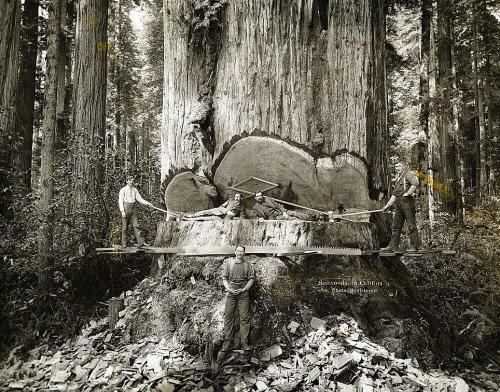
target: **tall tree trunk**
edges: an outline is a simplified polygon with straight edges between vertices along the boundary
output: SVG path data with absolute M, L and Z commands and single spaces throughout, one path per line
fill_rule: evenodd
M 104 162 L 106 80 L 107 52 L 108 0 L 79 0 L 77 8 L 77 18 L 75 52 L 72 125 L 73 147 L 72 157 L 73 161 L 73 180 L 74 188 L 73 205 L 76 210 L 80 229 L 88 233 L 87 239 L 92 236 L 96 228 L 92 226 L 98 214 L 94 208 L 99 207 L 100 195 L 100 189 L 103 185 Z
M 490 80 L 488 80 L 486 91 L 487 103 L 487 115 L 488 119 L 487 124 L 487 136 L 486 138 L 488 142 L 486 156 L 488 172 L 487 171 L 488 180 L 487 178 L 488 187 L 487 194 L 491 196 L 495 195 L 495 191 L 494 187 L 495 181 L 494 153 L 496 140 L 494 133 L 494 112 L 493 107 L 492 84 Z M 487 75 L 491 78 L 491 61 L 488 56 L 486 63 L 487 71 Z
M 12 145 L 14 138 L 15 110 L 16 93 L 17 85 L 19 40 L 20 32 L 21 0 L 4 0 L 0 2 L 0 145 L 5 146 Z M 12 169 L 11 154 L 5 151 L 0 154 L 0 215 L 8 218 L 12 218 L 11 204 L 12 206 L 12 195 L 9 187 L 10 181 L 9 177 Z
M 36 82 L 36 71 L 38 36 L 38 18 L 39 0 L 26 0 L 24 4 L 24 8 L 22 16 L 22 28 L 20 50 L 21 55 L 19 71 L 17 101 L 16 108 L 16 128 L 19 140 L 16 144 L 16 154 L 15 161 L 16 169 L 19 174 L 21 194 L 25 194 L 31 190 L 31 171 L 34 113 Z
M 122 9 L 122 0 L 117 0 L 113 8 L 114 10 L 114 23 L 116 27 L 115 34 L 115 40 L 114 44 L 116 49 L 113 64 L 112 63 L 116 90 L 115 107 L 115 152 L 116 156 L 115 161 L 119 168 L 126 166 L 127 144 L 127 131 L 124 122 L 123 85 L 123 77 L 121 73 L 122 55 L 122 48 L 120 44 L 122 39 L 122 18 L 124 17 Z
M 67 87 L 67 69 L 70 65 L 69 61 L 70 45 L 68 31 L 68 7 L 67 0 L 61 0 L 61 18 L 60 23 L 61 27 L 60 34 L 60 40 L 59 44 L 60 48 L 58 52 L 57 67 L 58 74 L 57 97 L 57 125 L 56 148 L 59 152 L 67 145 L 68 131 L 67 127 L 68 125 L 68 116 L 67 112 L 68 108 L 68 101 L 66 97 Z
M 139 174 L 137 168 L 137 158 L 138 160 L 137 151 L 137 136 L 136 131 L 134 126 L 127 121 L 127 159 L 130 173 L 135 175 Z
M 478 150 L 479 154 L 478 157 L 480 170 L 479 171 L 479 181 L 480 185 L 479 190 L 482 199 L 487 193 L 487 179 L 488 181 L 487 172 L 486 147 L 486 134 L 485 119 L 484 96 L 484 80 L 476 74 L 476 78 L 475 82 L 477 83 L 475 87 L 476 91 L 476 100 L 478 132 L 479 139 L 478 142 Z M 476 67 L 476 72 L 478 71 Z
M 465 212 L 465 190 L 464 167 L 462 148 L 462 142 L 463 138 L 459 120 L 460 113 L 459 112 L 459 105 L 460 95 L 457 87 L 456 70 L 456 59 L 454 55 L 455 51 L 455 41 L 453 38 L 452 43 L 452 50 L 451 54 L 452 62 L 452 80 L 453 96 L 452 100 L 453 120 L 453 145 L 455 149 L 456 165 L 457 180 L 454 185 L 453 190 L 457 205 L 456 211 L 457 215 L 457 220 L 461 226 L 464 224 Z
M 48 44 L 46 56 L 46 72 L 42 132 L 40 200 L 39 205 L 41 221 L 41 227 L 39 237 L 39 288 L 44 291 L 49 291 L 51 287 L 51 279 L 52 273 L 50 269 L 53 258 L 52 254 L 54 217 L 53 203 L 54 187 L 54 166 L 55 144 L 57 128 L 58 73 L 58 60 L 60 44 L 61 2 L 65 0 L 52 0 L 49 4 L 47 34 Z
M 475 130 L 476 154 L 476 171 L 475 175 L 476 181 L 476 188 L 477 196 L 481 199 L 484 194 L 484 188 L 486 184 L 486 164 L 484 147 L 485 139 L 484 102 L 483 97 L 482 80 L 480 74 L 479 64 L 480 58 L 480 50 L 478 24 L 478 9 L 474 3 L 473 7 L 472 18 L 473 42 L 473 70 L 474 92 L 476 113 Z
M 452 78 L 452 19 L 451 0 L 439 0 L 437 3 L 437 14 L 438 18 L 437 22 L 438 34 L 438 85 L 440 98 L 440 108 L 438 121 L 439 143 L 439 171 L 437 174 L 437 178 L 442 185 L 449 191 L 441 192 L 440 197 L 444 211 L 454 213 L 456 209 L 456 204 L 455 199 L 452 195 L 453 184 L 456 184 L 455 161 L 455 153 L 453 143 L 453 109 L 451 104 L 453 95 Z
M 421 6 L 421 42 L 420 65 L 420 97 L 421 101 L 420 114 L 420 126 L 421 132 L 425 135 L 425 139 L 428 143 L 429 137 L 429 103 L 430 99 L 429 94 L 429 64 L 432 14 L 432 0 L 423 0 Z M 418 169 L 421 173 L 428 176 L 428 150 L 426 142 L 419 150 Z M 426 185 L 424 194 L 422 208 L 424 216 L 429 216 L 429 197 L 430 187 Z M 428 181 L 423 181 L 424 184 L 428 184 Z
M 436 160 L 436 155 L 435 151 L 439 151 L 439 141 L 437 129 L 437 111 L 435 102 L 437 93 L 437 68 L 436 51 L 434 27 L 431 20 L 430 35 L 429 64 L 429 108 L 428 131 L 427 153 L 428 165 L 428 175 L 430 183 L 428 187 L 428 211 L 430 227 L 430 235 L 432 236 L 434 221 L 434 209 L 435 199 L 434 184 Z

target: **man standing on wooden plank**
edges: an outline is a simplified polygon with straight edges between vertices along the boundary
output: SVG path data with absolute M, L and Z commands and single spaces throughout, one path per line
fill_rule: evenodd
M 248 343 L 248 339 L 250 327 L 249 302 L 249 291 L 253 284 L 255 275 L 253 266 L 250 262 L 244 259 L 245 249 L 243 246 L 237 246 L 235 250 L 235 258 L 231 258 L 226 261 L 223 266 L 223 284 L 226 291 L 226 300 L 224 314 L 224 339 L 223 346 L 218 356 L 218 362 L 222 361 L 225 357 L 233 344 L 235 332 L 235 314 L 237 310 L 239 314 L 240 324 L 239 332 L 240 336 L 241 348 L 246 351 L 250 350 Z
M 386 210 L 395 203 L 395 211 L 392 224 L 392 233 L 391 240 L 388 247 L 381 249 L 381 251 L 391 252 L 399 250 L 401 232 L 405 222 L 407 222 L 411 244 L 407 252 L 417 252 L 420 241 L 416 225 L 416 210 L 414 196 L 413 196 L 418 186 L 418 178 L 415 173 L 410 171 L 403 163 L 399 162 L 395 164 L 396 172 L 396 176 L 391 198 L 382 210 Z
M 131 222 L 133 228 L 138 246 L 149 246 L 144 241 L 141 235 L 138 222 L 138 218 L 136 209 L 137 203 L 153 207 L 151 203 L 143 199 L 138 191 L 134 186 L 134 178 L 130 175 L 127 179 L 127 185 L 122 188 L 119 193 L 119 207 L 122 217 L 122 231 L 121 240 L 123 248 L 127 246 L 128 232 L 128 228 Z

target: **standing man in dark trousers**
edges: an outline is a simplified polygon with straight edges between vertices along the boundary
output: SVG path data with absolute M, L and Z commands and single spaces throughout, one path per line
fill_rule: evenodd
M 122 188 L 119 193 L 119 207 L 122 217 L 122 231 L 121 240 L 123 248 L 127 246 L 128 229 L 130 222 L 132 225 L 138 246 L 147 246 L 142 237 L 139 228 L 137 212 L 137 203 L 138 203 L 152 207 L 151 203 L 143 199 L 138 191 L 134 186 L 134 178 L 130 175 L 127 179 L 127 185 Z
M 250 327 L 249 302 L 249 291 L 254 282 L 254 269 L 251 263 L 244 259 L 245 249 L 243 246 L 237 246 L 235 250 L 235 258 L 231 258 L 226 261 L 223 266 L 223 284 L 226 291 L 226 300 L 224 314 L 224 341 L 223 346 L 218 356 L 218 362 L 222 361 L 229 351 L 234 340 L 235 330 L 235 315 L 237 309 L 239 313 L 240 323 L 240 334 L 241 348 L 246 351 L 250 350 L 248 343 L 248 339 Z
M 381 249 L 381 251 L 391 252 L 399 250 L 401 232 L 405 222 L 407 222 L 411 245 L 407 252 L 417 252 L 420 243 L 419 236 L 416 225 L 416 212 L 415 201 L 413 196 L 418 186 L 418 179 L 415 173 L 410 171 L 403 163 L 399 162 L 395 164 L 396 172 L 396 176 L 391 198 L 383 209 L 386 210 L 395 203 L 395 211 L 392 224 L 392 233 L 391 240 L 388 247 Z

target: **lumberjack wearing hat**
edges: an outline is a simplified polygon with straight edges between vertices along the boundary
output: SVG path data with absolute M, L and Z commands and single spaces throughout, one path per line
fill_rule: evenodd
M 245 249 L 243 246 L 237 246 L 235 250 L 235 258 L 231 258 L 226 261 L 223 266 L 223 284 L 226 291 L 226 299 L 224 313 L 224 341 L 223 346 L 218 356 L 218 361 L 223 360 L 230 348 L 233 342 L 235 333 L 235 311 L 239 312 L 240 326 L 239 330 L 240 336 L 241 348 L 246 351 L 250 350 L 248 343 L 248 339 L 250 327 L 249 302 L 249 291 L 254 282 L 254 269 L 251 263 L 244 259 Z
M 138 203 L 152 207 L 151 203 L 143 199 L 137 189 L 133 186 L 134 182 L 134 177 L 127 177 L 127 185 L 122 188 L 119 192 L 119 207 L 122 217 L 122 231 L 121 240 L 123 248 L 127 246 L 128 228 L 130 223 L 132 223 L 138 247 L 141 246 L 147 245 L 141 235 L 139 227 L 136 206 Z
M 391 198 L 382 209 L 386 210 L 395 203 L 395 211 L 392 224 L 392 233 L 391 240 L 388 247 L 381 249 L 383 251 L 399 251 L 400 237 L 403 226 L 406 220 L 408 227 L 411 245 L 407 252 L 416 252 L 419 245 L 419 237 L 416 225 L 416 216 L 415 201 L 413 195 L 418 186 L 418 177 L 412 172 L 402 163 L 398 162 L 395 166 L 397 174 L 395 180 Z

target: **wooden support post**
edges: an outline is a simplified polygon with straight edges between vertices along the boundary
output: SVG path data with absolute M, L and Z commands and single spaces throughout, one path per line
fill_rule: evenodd
M 108 312 L 109 328 L 110 330 L 114 330 L 115 326 L 119 319 L 119 313 L 123 308 L 124 302 L 123 298 L 118 297 L 118 298 L 115 297 L 110 300 L 108 308 Z

